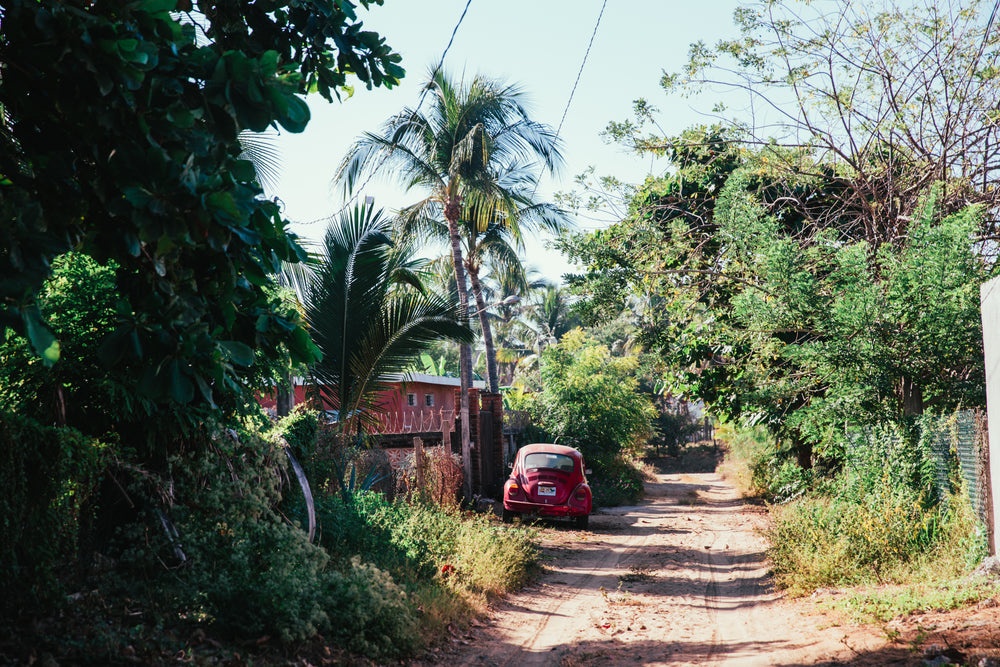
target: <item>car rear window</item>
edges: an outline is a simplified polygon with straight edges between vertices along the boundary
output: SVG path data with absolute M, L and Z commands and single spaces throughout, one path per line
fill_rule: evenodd
M 574 459 L 567 455 L 551 453 L 533 453 L 525 456 L 524 463 L 525 468 L 547 468 L 570 472 L 574 471 Z

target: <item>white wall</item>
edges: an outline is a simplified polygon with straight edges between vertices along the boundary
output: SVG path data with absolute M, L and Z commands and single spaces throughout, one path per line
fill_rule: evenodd
M 981 312 L 983 327 L 987 404 L 990 469 L 992 505 L 994 509 L 992 530 L 993 542 L 990 546 L 991 554 L 997 554 L 996 542 L 1000 533 L 997 526 L 1000 519 L 1000 508 L 997 503 L 1000 498 L 1000 277 L 981 285 Z

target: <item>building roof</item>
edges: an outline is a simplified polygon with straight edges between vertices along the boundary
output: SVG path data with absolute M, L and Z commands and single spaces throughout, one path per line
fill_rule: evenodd
M 460 379 L 456 377 L 431 375 L 423 373 L 409 372 L 408 373 L 392 374 L 388 374 L 382 378 L 383 382 L 396 383 L 418 382 L 435 385 L 457 387 L 461 386 Z M 486 389 L 486 382 L 483 380 L 473 380 L 473 387 L 479 389 Z M 300 377 L 295 377 L 292 382 L 296 385 L 307 385 L 306 378 Z

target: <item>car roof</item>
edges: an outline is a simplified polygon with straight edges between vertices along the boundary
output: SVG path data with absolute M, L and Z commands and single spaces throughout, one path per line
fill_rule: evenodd
M 523 446 L 518 452 L 519 455 L 525 455 L 533 453 L 544 452 L 567 455 L 575 458 L 583 456 L 577 449 L 567 446 L 549 443 L 534 443 Z

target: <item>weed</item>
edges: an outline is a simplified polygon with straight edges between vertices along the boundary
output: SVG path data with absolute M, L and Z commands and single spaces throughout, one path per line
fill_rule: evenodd
M 842 472 L 835 477 L 818 481 L 809 492 L 790 502 L 771 506 L 773 525 L 769 534 L 776 583 L 793 595 L 806 594 L 818 587 L 934 581 L 939 582 L 964 575 L 985 553 L 985 543 L 966 493 L 960 488 L 940 489 L 925 447 L 914 443 L 914 436 L 892 425 L 852 438 L 847 449 L 849 457 Z M 877 601 L 858 603 L 876 617 L 896 609 L 895 601 L 883 613 Z M 743 441 L 759 444 L 760 440 L 743 436 Z
M 631 592 L 622 590 L 623 581 L 619 581 L 618 587 L 615 592 L 610 593 L 602 586 L 600 590 L 602 597 L 609 606 L 643 606 L 643 602 L 633 596 Z
M 646 568 L 636 565 L 630 567 L 630 571 L 627 573 L 619 576 L 619 582 L 643 582 L 651 580 L 653 577 Z
M 919 611 L 944 610 L 952 610 L 990 598 L 1000 593 L 1000 583 L 983 581 L 973 582 L 963 579 L 956 579 L 940 584 L 909 584 L 859 591 L 844 597 L 833 604 L 834 608 L 844 611 L 854 620 L 862 622 L 887 622 L 897 617 Z

